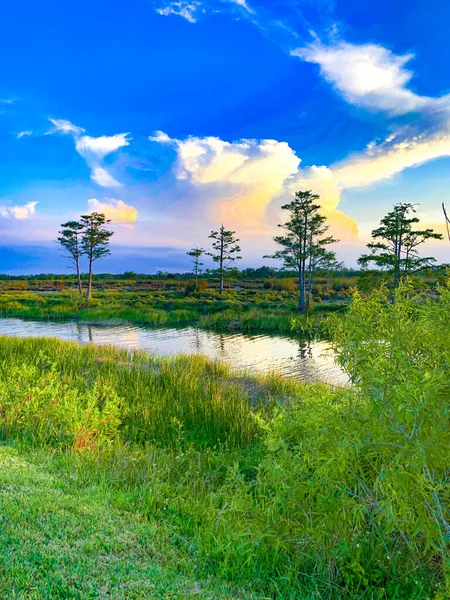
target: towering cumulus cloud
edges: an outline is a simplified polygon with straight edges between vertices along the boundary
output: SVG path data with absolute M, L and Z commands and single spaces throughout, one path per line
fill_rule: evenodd
M 192 196 L 205 199 L 205 206 L 211 220 L 216 222 L 223 221 L 248 233 L 268 233 L 274 224 L 266 219 L 270 205 L 275 211 L 298 189 L 312 189 L 321 194 L 321 202 L 323 210 L 334 224 L 339 224 L 340 233 L 351 239 L 356 236 L 356 226 L 353 220 L 337 210 L 340 198 L 332 173 L 324 167 L 314 167 L 303 170 L 299 168 L 301 161 L 287 143 L 274 140 L 241 140 L 231 143 L 212 137 L 201 138 L 191 137 L 185 140 L 172 139 L 163 132 L 158 132 L 149 139 L 161 143 L 172 144 L 178 153 L 174 168 L 176 177 L 194 187 L 196 194 L 186 195 L 192 203 Z

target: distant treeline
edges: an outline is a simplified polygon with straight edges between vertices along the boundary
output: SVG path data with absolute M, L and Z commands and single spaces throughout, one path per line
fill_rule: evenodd
M 104 273 L 100 273 L 96 274 L 96 280 L 112 280 L 116 281 L 125 280 L 139 280 L 143 281 L 168 280 L 172 279 L 183 280 L 188 280 L 192 279 L 192 272 L 176 273 L 158 271 L 156 274 L 137 273 L 129 271 L 120 274 Z M 280 279 L 297 277 L 297 273 L 293 270 L 288 270 L 278 269 L 271 267 L 264 266 L 257 268 L 249 268 L 239 271 L 236 269 L 233 275 L 236 279 L 250 279 L 248 280 L 269 278 Z M 43 273 L 41 274 L 25 275 L 18 275 L 0 274 L 0 281 L 19 280 L 32 280 L 47 281 L 53 280 L 62 281 L 76 281 L 76 274 L 65 274 Z M 330 275 L 334 278 L 341 278 L 358 277 L 364 274 L 362 270 L 347 268 L 339 270 L 323 273 L 323 275 Z M 217 273 L 207 270 L 199 276 L 203 279 L 217 279 Z M 88 274 L 81 274 L 82 280 L 86 281 L 88 278 Z M 317 269 L 317 274 L 321 275 L 321 270 Z

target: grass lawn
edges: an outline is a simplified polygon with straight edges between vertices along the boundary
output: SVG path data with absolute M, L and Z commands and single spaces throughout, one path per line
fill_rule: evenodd
M 75 477 L 59 466 L 50 454 L 22 452 L 8 445 L 1 445 L 0 453 L 0 598 L 11 599 L 125 599 L 129 600 L 187 598 L 198 597 L 206 599 L 245 598 L 263 598 L 248 591 L 232 590 L 229 585 L 205 580 L 196 575 L 197 561 L 195 556 L 175 546 L 171 529 L 163 523 L 144 519 L 137 513 L 123 512 L 111 505 L 109 492 L 100 486 L 81 486 Z

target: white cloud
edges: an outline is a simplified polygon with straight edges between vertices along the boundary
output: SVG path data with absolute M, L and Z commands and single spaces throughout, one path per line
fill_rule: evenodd
M 136 221 L 138 212 L 137 209 L 130 205 L 125 204 L 123 201 L 111 198 L 107 198 L 103 201 L 102 201 L 95 198 L 88 200 L 90 212 L 96 212 L 105 214 L 107 218 L 113 222 L 122 223 L 131 223 Z
M 190 137 L 184 140 L 172 139 L 160 132 L 155 136 L 163 143 L 171 143 L 177 151 L 177 158 L 173 168 L 182 190 L 176 192 L 183 198 L 175 205 L 174 212 L 179 219 L 182 214 L 188 215 L 195 211 L 202 214 L 204 220 L 212 224 L 219 223 L 223 220 L 229 227 L 237 227 L 240 231 L 254 234 L 268 231 L 266 216 L 267 208 L 273 200 L 283 193 L 285 182 L 298 173 L 300 160 L 287 143 L 274 140 L 241 140 L 230 143 L 215 137 Z
M 223 0 L 226 2 L 238 5 L 239 6 L 240 6 L 250 13 L 253 13 L 253 11 L 248 5 L 246 1 L 247 0 Z
M 8 98 L 4 99 L 0 99 L 0 102 L 4 104 L 10 104 L 14 103 L 14 99 L 12 98 Z
M 20 220 L 29 218 L 31 215 L 35 214 L 37 202 L 31 202 L 21 206 L 0 206 L 0 217 L 12 217 Z
M 85 131 L 83 128 L 76 126 L 67 120 L 61 119 L 55 119 L 49 118 L 50 122 L 55 126 L 45 134 L 47 135 L 55 133 L 72 134 L 75 136 L 78 136 Z
M 172 141 L 170 137 L 165 133 L 161 131 L 156 131 L 153 136 L 149 136 L 149 140 L 152 141 L 160 143 L 168 143 Z
M 119 134 L 116 134 L 112 136 L 101 136 L 96 138 L 89 136 L 83 136 L 77 139 L 75 143 L 76 150 L 83 156 L 90 154 L 97 156 L 99 158 L 103 158 L 108 154 L 117 150 L 122 147 L 129 145 L 128 133 L 123 133 Z
M 117 134 L 110 136 L 101 136 L 96 138 L 86 135 L 84 136 L 80 135 L 86 131 L 82 128 L 76 126 L 69 121 L 60 119 L 49 119 L 55 126 L 46 134 L 60 133 L 72 135 L 77 152 L 85 159 L 87 164 L 91 170 L 91 180 L 102 187 L 109 188 L 121 187 L 123 185 L 118 181 L 102 166 L 101 161 L 106 155 L 116 151 L 122 147 L 129 145 L 130 139 L 128 133 Z
M 191 23 L 195 23 L 196 19 L 194 15 L 201 6 L 201 3 L 194 0 L 192 1 L 181 0 L 179 1 L 171 2 L 163 8 L 157 8 L 156 11 L 159 14 L 165 16 L 174 15 L 179 16 L 185 19 Z
M 19 132 L 16 137 L 19 139 L 25 136 L 31 136 L 33 132 L 31 131 L 33 130 L 24 130 L 26 131 Z
M 104 168 L 99 166 L 92 167 L 91 180 L 100 186 L 106 188 L 113 188 L 122 187 L 122 184 L 118 181 Z
M 224 5 L 231 5 L 238 6 L 244 9 L 248 14 L 253 16 L 254 12 L 249 6 L 246 0 L 215 0 L 205 3 L 206 10 L 202 2 L 195 0 L 166 0 L 162 6 L 155 9 L 158 14 L 165 16 L 175 15 L 183 18 L 192 23 L 196 23 L 198 13 L 204 13 L 208 11 L 217 12 L 224 12 Z
M 398 56 L 382 46 L 374 44 L 355 45 L 344 42 L 339 42 L 333 45 L 327 46 L 316 40 L 305 48 L 298 48 L 290 53 L 308 62 L 314 63 L 320 66 L 322 76 L 350 103 L 371 110 L 385 111 L 393 115 L 397 115 L 421 111 L 434 104 L 435 99 L 424 96 L 417 95 L 406 87 L 412 77 L 412 72 L 406 69 L 405 65 L 413 58 L 412 54 Z

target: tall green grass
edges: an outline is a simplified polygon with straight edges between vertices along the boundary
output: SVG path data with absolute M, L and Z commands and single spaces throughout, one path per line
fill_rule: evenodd
M 450 435 L 448 401 L 450 394 L 450 291 L 441 289 L 439 300 L 415 296 L 406 286 L 394 294 L 382 290 L 365 299 L 356 296 L 348 314 L 334 322 L 333 335 L 341 360 L 353 378 L 354 388 L 337 390 L 323 385 L 306 385 L 271 377 L 256 380 L 233 373 L 224 366 L 195 357 L 160 360 L 143 353 L 131 355 L 119 350 L 77 346 L 53 340 L 26 340 L 0 339 L 0 432 L 4 441 L 53 453 L 59 472 L 70 473 L 81 487 L 104 489 L 116 508 L 141 515 L 150 523 L 155 519 L 172 531 L 172 543 L 196 558 L 200 576 L 221 578 L 244 588 L 259 598 L 303 598 L 400 600 L 421 599 L 444 600 L 450 596 L 450 495 L 449 476 Z
M 308 315 L 298 317 L 295 310 L 295 296 L 286 292 L 249 290 L 237 293 L 229 291 L 222 296 L 213 291 L 186 296 L 181 292 L 97 292 L 93 301 L 89 302 L 72 292 L 50 292 L 46 293 L 26 292 L 4 292 L 0 294 L 0 315 L 39 320 L 69 320 L 73 319 L 92 324 L 111 324 L 132 323 L 153 326 L 171 326 L 194 325 L 205 328 L 248 332 L 253 331 L 288 332 L 295 331 L 299 333 L 325 331 L 326 312 L 343 306 L 330 304 L 320 305 Z

